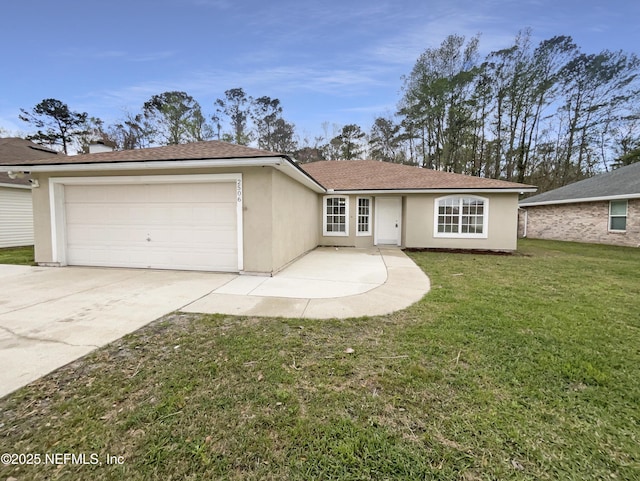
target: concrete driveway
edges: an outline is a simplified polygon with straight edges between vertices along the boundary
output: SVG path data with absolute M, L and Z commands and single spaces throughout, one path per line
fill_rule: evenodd
M 274 277 L 244 276 L 217 273 L 76 267 L 53 268 L 0 265 L 0 397 L 34 380 L 173 311 L 263 316 L 327 318 L 385 314 L 406 307 L 420 299 L 429 289 L 429 281 L 426 275 L 398 249 L 342 249 L 327 248 L 315 250 L 295 262 Z
M 160 271 L 68 267 L 64 268 L 49 268 L 1 265 L 0 270 L 0 366 L 0 397 L 40 377 L 45 374 L 127 334 L 170 312 L 178 309 L 236 277 L 231 274 L 215 274 L 195 272 Z

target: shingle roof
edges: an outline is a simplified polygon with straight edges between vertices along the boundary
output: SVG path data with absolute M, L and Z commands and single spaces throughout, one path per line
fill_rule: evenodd
M 58 157 L 58 152 L 51 150 L 25 139 L 12 137 L 0 138 L 0 164 L 11 164 L 28 159 Z M 29 178 L 20 178 L 12 179 L 5 173 L 0 173 L 0 184 L 23 185 L 29 185 Z
M 368 160 L 350 160 L 348 161 L 323 161 L 306 164 L 292 164 L 312 177 L 325 188 L 337 190 L 396 190 L 419 189 L 529 189 L 533 186 L 465 175 L 444 172 L 397 164 Z M 48 158 L 36 158 L 14 160 L 0 160 L 0 165 L 30 166 L 135 162 L 247 158 L 265 157 L 289 157 L 282 154 L 219 141 L 204 141 L 193 143 L 132 150 L 98 153 L 73 156 L 55 155 Z
M 190 160 L 240 158 L 269 157 L 281 157 L 281 154 L 219 141 L 203 141 L 192 143 L 132 150 L 108 152 L 70 156 L 60 156 L 44 159 L 35 157 L 30 159 L 23 159 L 19 162 L 11 161 L 0 161 L 0 165 L 50 165 L 129 162 Z
M 346 161 L 321 161 L 301 165 L 301 167 L 326 188 L 337 190 L 399 190 L 422 189 L 531 189 L 533 186 L 498 180 L 445 172 L 392 163 L 369 160 L 350 160 Z
M 0 163 L 5 164 L 11 164 L 19 161 L 58 157 L 58 152 L 52 150 L 34 143 L 26 139 L 11 137 L 6 138 L 0 138 Z
M 577 182 L 522 200 L 520 205 L 565 203 L 624 196 L 640 196 L 640 163 L 636 163 Z

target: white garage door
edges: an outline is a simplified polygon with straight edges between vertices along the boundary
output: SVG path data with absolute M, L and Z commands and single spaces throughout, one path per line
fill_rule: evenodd
M 222 271 L 238 271 L 238 253 L 236 183 L 226 182 L 212 183 L 191 183 L 116 185 L 65 185 L 66 252 L 67 264 L 74 265 Z

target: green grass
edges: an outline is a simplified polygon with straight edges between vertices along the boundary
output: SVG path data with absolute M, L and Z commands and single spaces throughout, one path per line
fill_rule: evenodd
M 34 264 L 34 246 L 25 246 L 23 247 L 0 248 L 0 264 L 32 265 Z
M 433 253 L 409 254 L 432 278 L 432 291 L 413 307 L 388 316 L 329 321 L 274 319 L 174 313 L 0 400 L 0 452 L 35 453 L 66 452 L 123 455 L 123 465 L 3 466 L 3 475 L 23 479 L 75 479 L 384 480 L 531 480 L 640 479 L 640 253 L 638 249 L 523 240 L 518 256 Z

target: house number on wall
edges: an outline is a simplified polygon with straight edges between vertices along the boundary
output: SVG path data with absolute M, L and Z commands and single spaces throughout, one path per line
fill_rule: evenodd
M 236 186 L 237 202 L 242 202 L 242 183 L 240 179 L 237 179 L 236 182 Z

